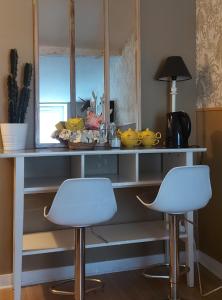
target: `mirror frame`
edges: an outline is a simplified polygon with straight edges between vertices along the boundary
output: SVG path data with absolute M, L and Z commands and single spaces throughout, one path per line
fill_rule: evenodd
M 34 42 L 34 64 L 35 68 L 34 75 L 35 120 L 35 148 L 58 147 L 65 147 L 60 144 L 52 144 L 40 143 L 40 120 L 39 83 L 39 23 L 38 0 L 32 0 L 33 4 Z M 104 121 L 108 123 L 110 110 L 109 106 L 110 98 L 110 68 L 109 38 L 109 1 L 113 0 L 103 0 L 104 6 L 104 90 L 105 112 Z M 75 106 L 76 98 L 75 73 L 75 0 L 67 0 L 69 4 L 69 36 L 70 58 L 70 110 L 72 115 L 76 115 L 76 104 Z M 136 103 L 135 105 L 137 109 L 136 114 L 136 129 L 141 130 L 141 50 L 140 27 L 140 0 L 134 0 L 136 9 L 135 11 L 136 25 L 136 57 L 135 61 L 136 65 L 135 69 L 136 71 Z

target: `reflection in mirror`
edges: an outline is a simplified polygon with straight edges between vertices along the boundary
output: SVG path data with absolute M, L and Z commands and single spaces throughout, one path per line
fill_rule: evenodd
M 80 117 L 85 117 L 87 112 L 87 108 L 91 103 L 90 111 L 94 111 L 99 116 L 102 112 L 102 101 L 104 93 L 104 6 L 104 0 L 75 0 L 75 38 L 76 36 L 75 45 L 75 61 L 76 95 L 76 114 Z
M 117 126 L 123 126 L 136 127 L 137 119 L 137 104 L 136 81 L 136 13 L 136 0 L 111 0 L 109 3 L 109 41 L 110 63 L 110 93 L 111 105 L 114 106 L 114 120 Z
M 33 0 L 35 5 L 35 33 L 36 53 L 35 57 L 36 63 L 36 146 L 50 146 L 56 144 L 56 140 L 50 137 L 55 128 L 55 124 L 70 117 L 85 117 L 93 111 L 98 116 L 102 115 L 101 120 L 115 122 L 118 127 L 135 127 L 140 128 L 140 72 L 139 67 L 140 63 L 139 40 L 139 0 Z
M 38 59 L 39 65 L 39 101 L 38 114 L 39 122 L 37 122 L 39 136 L 37 136 L 37 143 L 46 144 L 55 143 L 55 139 L 51 139 L 51 135 L 55 128 L 55 124 L 62 120 L 66 120 L 69 114 L 70 106 L 70 58 L 69 35 L 69 10 L 70 0 L 38 0 L 38 48 L 39 55 Z

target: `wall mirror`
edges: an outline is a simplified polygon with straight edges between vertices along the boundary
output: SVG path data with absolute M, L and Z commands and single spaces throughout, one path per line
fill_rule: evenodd
M 84 105 L 93 99 L 96 106 L 96 114 L 102 115 L 105 122 L 115 122 L 118 127 L 131 127 L 140 128 L 140 29 L 139 0 L 33 0 L 35 17 L 35 61 L 36 129 L 36 147 L 59 146 L 58 142 L 50 137 L 55 128 L 55 124 L 70 117 L 85 117 L 87 112 Z

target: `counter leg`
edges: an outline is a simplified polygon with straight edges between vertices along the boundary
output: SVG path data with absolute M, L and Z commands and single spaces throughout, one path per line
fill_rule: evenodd
M 14 192 L 13 223 L 13 282 L 14 296 L 14 300 L 21 300 L 21 295 L 22 273 L 22 260 L 23 238 L 23 227 L 24 205 L 24 157 L 16 157 L 14 160 Z
M 190 268 L 190 272 L 188 272 L 187 277 L 187 285 L 190 287 L 194 287 L 194 232 L 192 223 L 186 222 L 186 231 L 188 236 L 186 240 L 186 263 L 189 268 Z M 186 214 L 186 218 L 192 222 L 193 222 L 193 212 L 190 212 Z
M 193 287 L 194 285 L 194 234 L 193 225 L 190 223 L 186 222 L 186 231 L 188 236 L 187 237 L 185 245 L 186 255 L 186 263 L 189 268 L 190 268 L 190 272 L 188 272 L 187 277 L 187 284 L 189 287 Z M 187 152 L 186 155 L 186 165 L 188 166 L 192 166 L 193 164 L 193 152 Z M 190 212 L 186 214 L 186 218 L 192 222 L 193 222 L 193 212 Z

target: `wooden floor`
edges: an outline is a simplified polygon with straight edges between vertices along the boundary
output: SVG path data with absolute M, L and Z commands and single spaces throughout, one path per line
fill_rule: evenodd
M 102 276 L 102 279 L 105 280 L 105 286 L 104 291 L 100 291 L 86 296 L 86 300 L 163 300 L 167 299 L 167 281 L 163 280 L 150 280 L 146 279 L 141 276 L 141 271 L 132 271 L 128 272 L 116 273 Z M 60 300 L 65 299 L 70 300 L 74 298 L 67 296 L 59 296 L 51 295 L 48 291 L 49 285 L 39 285 L 37 286 L 27 287 L 22 289 L 22 300 Z M 180 293 L 182 297 L 188 300 L 198 300 L 202 299 L 211 300 L 222 300 L 222 290 L 206 298 L 201 297 L 197 288 L 187 288 L 185 284 L 185 279 L 182 279 L 180 286 Z M 205 291 L 216 287 L 220 283 L 217 279 L 206 271 L 203 271 L 203 280 Z M 0 300 L 13 300 L 11 290 L 0 290 Z

